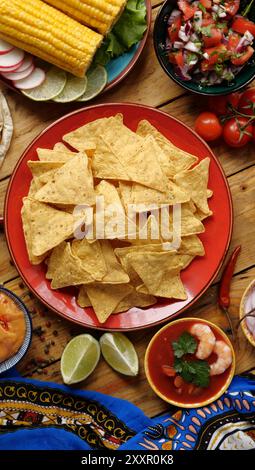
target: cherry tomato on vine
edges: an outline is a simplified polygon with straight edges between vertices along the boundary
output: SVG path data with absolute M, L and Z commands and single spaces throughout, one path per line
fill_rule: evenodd
M 255 115 L 255 88 L 250 88 L 243 93 L 240 99 L 238 109 L 241 113 L 245 114 L 250 115 L 250 116 Z
M 223 128 L 223 137 L 225 141 L 229 146 L 234 147 L 242 147 L 246 145 L 250 141 L 252 137 L 253 128 L 252 123 L 248 124 L 250 119 L 242 117 L 235 117 L 228 120 L 225 124 Z
M 222 132 L 222 126 L 218 118 L 214 113 L 208 112 L 202 112 L 197 118 L 195 122 L 195 130 L 202 138 L 208 142 L 213 141 L 217 139 L 221 136 Z
M 208 97 L 208 102 L 209 110 L 220 116 L 228 114 L 231 110 L 230 104 L 233 108 L 237 109 L 239 102 L 240 97 L 240 93 L 236 92 L 226 96 L 212 97 Z

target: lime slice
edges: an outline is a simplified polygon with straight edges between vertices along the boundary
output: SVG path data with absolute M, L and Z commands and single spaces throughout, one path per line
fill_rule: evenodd
M 97 96 L 104 88 L 107 83 L 107 72 L 106 70 L 103 66 L 99 65 L 95 66 L 97 67 L 91 67 L 87 73 L 87 87 L 85 93 L 77 100 L 83 102 L 88 101 Z
M 137 354 L 133 345 L 130 341 L 124 334 L 120 333 L 104 333 L 100 339 L 100 344 L 102 353 L 104 358 L 112 368 L 121 373 L 125 375 L 132 376 L 136 376 L 138 373 L 139 366 Z
M 45 81 L 39 86 L 35 88 L 27 90 L 21 91 L 24 95 L 35 101 L 46 101 L 51 100 L 61 93 L 65 86 L 66 82 L 66 72 L 62 70 L 55 67 L 51 67 L 47 72 Z
M 61 357 L 61 365 L 60 365 L 62 377 L 65 384 L 72 384 L 77 383 L 87 378 L 93 371 L 98 363 L 100 356 L 100 347 L 98 341 L 88 334 L 83 334 L 73 338 L 66 346 Z
M 54 102 L 66 103 L 74 101 L 81 97 L 85 93 L 87 86 L 87 79 L 86 77 L 80 78 L 74 76 L 70 74 L 67 75 L 67 80 L 64 88 L 61 93 L 54 98 Z

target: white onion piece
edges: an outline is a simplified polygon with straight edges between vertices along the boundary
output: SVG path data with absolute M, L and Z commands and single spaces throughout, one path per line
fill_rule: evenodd
M 197 53 L 201 50 L 200 49 L 196 44 L 191 41 L 190 41 L 186 44 L 184 45 L 185 49 L 195 53 Z
M 173 23 L 175 19 L 181 16 L 181 11 L 176 9 L 174 9 L 171 14 L 168 20 L 168 26 L 169 26 Z
M 201 28 L 202 24 L 202 12 L 203 11 L 199 10 L 194 13 L 194 28 L 195 30 L 199 30 Z
M 173 43 L 173 47 L 176 49 L 183 49 L 184 47 L 184 43 L 180 41 L 176 41 Z

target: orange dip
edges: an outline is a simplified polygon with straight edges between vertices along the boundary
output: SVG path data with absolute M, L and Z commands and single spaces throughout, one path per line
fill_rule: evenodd
M 14 355 L 20 348 L 24 342 L 26 327 L 24 315 L 22 311 L 10 297 L 4 293 L 0 291 L 0 363 L 8 359 Z

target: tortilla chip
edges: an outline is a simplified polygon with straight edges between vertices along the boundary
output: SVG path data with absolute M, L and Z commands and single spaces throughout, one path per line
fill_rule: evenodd
M 213 213 L 210 209 L 208 213 L 205 213 L 198 209 L 197 209 L 194 215 L 198 220 L 202 222 L 205 219 L 213 215 Z
M 29 208 L 29 216 L 31 231 L 32 254 L 35 256 L 39 256 L 43 255 L 66 239 L 67 239 L 72 235 L 75 221 L 74 217 L 70 214 L 58 210 L 38 201 L 28 198 L 24 198 L 23 201 L 24 205 L 28 204 Z
M 77 304 L 82 308 L 91 307 L 92 305 L 90 301 L 86 292 L 86 290 L 85 286 L 81 286 L 79 290 L 79 292 L 77 300 Z
M 132 192 L 132 188 L 133 184 L 134 183 L 130 182 L 119 181 L 119 191 L 121 200 L 123 205 L 125 209 L 126 214 L 130 213 L 129 212 L 129 205 L 132 204 L 132 200 L 131 198 Z
M 209 157 L 208 157 L 200 161 L 200 163 L 190 170 L 179 173 L 174 177 L 174 181 L 185 191 L 190 195 L 192 200 L 199 210 L 205 213 L 209 213 L 209 209 L 207 199 L 207 189 L 209 173 L 209 169 L 210 161 Z
M 110 242 L 106 240 L 100 241 L 102 251 L 108 272 L 102 280 L 102 284 L 121 284 L 128 283 L 130 279 L 127 273 L 123 269 L 121 265 L 118 261 L 115 255 L 112 247 Z
M 99 241 L 94 241 L 93 243 L 89 243 L 85 238 L 82 240 L 73 240 L 71 247 L 73 255 L 80 259 L 84 268 L 96 280 L 102 280 L 107 273 L 107 269 L 105 261 L 103 255 L 102 249 Z
M 71 158 L 77 154 L 73 152 L 70 152 L 66 147 L 66 150 L 58 150 L 54 147 L 53 151 L 52 149 L 37 148 L 37 153 L 38 157 L 41 162 L 60 162 L 65 163 L 71 159 L 69 158 Z
M 94 285 L 86 286 L 85 289 L 89 299 L 92 305 L 96 315 L 100 323 L 104 323 L 116 308 L 122 299 L 132 292 L 132 288 L 129 284 L 109 285 Z
M 63 162 L 59 161 L 40 161 L 37 160 L 33 161 L 28 161 L 27 164 L 32 173 L 33 177 L 39 177 L 44 174 L 58 169 L 63 166 Z
M 127 181 L 133 181 L 158 190 L 163 192 L 167 190 L 168 180 L 165 174 L 162 170 L 156 156 L 155 141 L 150 137 L 138 142 L 133 142 L 128 145 L 119 148 L 117 141 L 113 146 L 107 142 L 107 138 L 103 137 L 104 139 L 104 149 L 99 151 L 97 148 L 92 160 L 92 168 L 94 176 L 103 179 L 117 179 Z
M 54 204 L 82 204 L 91 205 L 95 204 L 95 195 L 92 174 L 88 164 L 88 160 L 86 154 L 79 153 L 55 172 L 54 174 L 47 184 L 40 189 L 36 194 L 36 199 L 41 202 L 46 202 Z
M 157 253 L 147 252 L 149 253 L 130 254 L 128 256 L 131 264 L 142 280 L 148 290 L 149 294 L 161 297 L 173 298 L 185 300 L 187 297 L 179 275 L 182 265 L 181 263 L 177 264 L 173 264 L 173 257 L 172 253 L 165 252 Z
M 204 256 L 205 252 L 203 244 L 199 238 L 199 237 L 195 235 L 191 235 L 183 238 L 181 244 L 180 249 L 179 247 L 178 253 L 183 254 L 187 254 L 193 256 Z
M 144 120 L 139 123 L 137 131 L 138 135 L 145 137 L 149 135 L 154 137 L 158 145 L 168 158 L 170 163 L 167 172 L 167 176 L 173 177 L 175 174 L 190 168 L 192 165 L 198 161 L 197 157 L 186 152 L 182 150 L 177 147 L 169 140 L 156 129 L 150 122 Z
M 179 203 L 183 203 L 189 201 L 190 197 L 188 193 L 184 191 L 180 188 L 174 183 L 169 180 L 167 184 L 167 192 L 160 192 L 154 189 L 147 188 L 139 184 L 133 184 L 132 188 L 131 197 L 132 204 L 137 205 L 136 212 L 144 212 L 144 210 L 149 210 L 161 205 L 173 205 Z M 143 205 L 145 206 L 143 209 Z
M 54 145 L 53 150 L 62 151 L 70 153 L 73 155 L 74 152 L 69 149 L 64 143 L 60 142 L 59 142 Z
M 32 235 L 31 231 L 30 214 L 31 213 L 30 200 L 29 198 L 24 198 L 23 202 L 23 206 L 21 212 L 22 221 L 25 240 L 28 254 L 31 264 L 36 265 L 40 264 L 45 258 L 46 257 L 48 253 L 47 252 L 43 255 L 39 256 L 35 256 L 32 251 Z
M 194 234 L 203 233 L 205 230 L 204 226 L 200 220 L 193 213 L 187 205 L 183 204 L 181 207 L 181 233 L 176 235 L 180 235 L 181 237 L 188 236 Z M 166 221 L 170 220 L 168 226 L 166 226 L 166 230 L 164 232 L 164 218 L 161 218 L 161 222 L 162 238 L 165 240 L 172 240 L 173 236 L 173 232 L 177 230 L 178 232 L 178 226 L 174 227 L 173 224 L 174 220 L 173 211 L 170 207 L 168 213 L 165 217 L 166 217 Z
M 131 292 L 123 299 L 120 302 L 117 306 L 113 313 L 117 314 L 118 313 L 124 312 L 134 307 L 138 307 L 142 308 L 147 307 L 151 305 L 154 305 L 157 301 L 156 297 L 152 296 L 152 295 L 140 293 L 138 292 L 133 288 L 132 292 Z
M 71 132 L 63 136 L 63 140 L 73 147 L 75 149 L 81 152 L 86 152 L 91 157 L 96 149 L 98 140 L 97 135 L 102 134 L 107 127 L 111 127 L 116 121 L 122 123 L 123 123 L 123 116 L 120 114 L 116 114 L 118 115 L 108 118 L 104 118 L 98 119 L 82 126 Z
M 27 197 L 29 198 L 33 198 L 34 200 L 34 197 L 37 192 L 43 185 L 40 181 L 41 180 L 37 177 L 38 178 L 33 178 L 30 185 L 29 192 Z
M 47 277 L 48 279 L 52 278 L 51 287 L 53 289 L 57 289 L 65 287 L 91 283 L 95 280 L 84 268 L 80 259 L 72 254 L 71 246 L 69 242 L 63 242 L 53 250 L 49 260 L 48 265 Z

